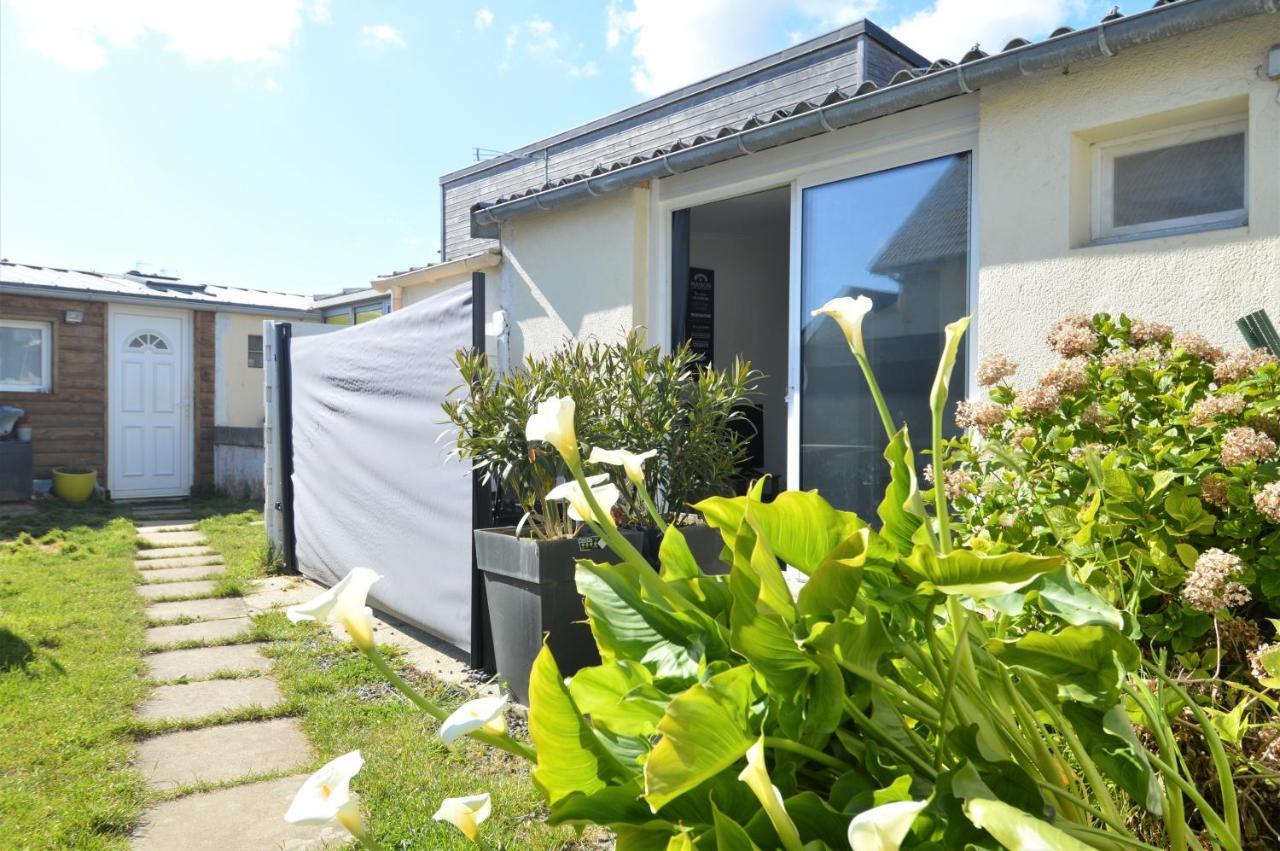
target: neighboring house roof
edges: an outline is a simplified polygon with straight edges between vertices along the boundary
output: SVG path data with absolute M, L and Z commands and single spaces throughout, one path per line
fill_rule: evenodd
M 1114 8 L 1099 24 L 1082 30 L 1060 27 L 1039 43 L 1016 37 L 995 54 L 986 53 L 976 45 L 957 62 L 942 59 L 924 67 L 901 70 L 883 87 L 868 79 L 851 91 L 834 88 L 824 97 L 806 100 L 689 138 L 619 161 L 602 161 L 591 170 L 501 196 L 472 206 L 472 228 L 474 236 L 497 237 L 497 224 L 510 216 L 558 205 L 698 168 L 942 100 L 978 91 L 983 86 L 1092 59 L 1112 57 L 1122 50 L 1247 17 L 1277 12 L 1276 0 L 1157 0 L 1155 7 L 1126 16 Z
M 388 296 L 384 293 L 372 287 L 346 288 L 338 293 L 317 295 L 312 297 L 313 306 L 318 309 L 346 306 L 355 304 L 376 303 L 387 300 Z
M 968 247 L 969 161 L 960 159 L 952 162 L 885 243 L 870 265 L 870 271 L 875 274 L 893 276 L 924 267 L 935 266 L 965 256 Z
M 430 284 L 475 271 L 479 271 L 496 266 L 501 262 L 501 253 L 496 249 L 487 249 L 454 259 L 398 271 L 382 275 L 372 282 L 373 289 L 379 292 L 387 292 L 391 287 Z
M 244 312 L 282 314 L 311 312 L 315 306 L 310 296 L 192 283 L 175 277 L 147 275 L 137 273 L 115 274 L 22 264 L 5 260 L 0 262 L 0 292 L 106 301 L 141 301 L 170 302 L 184 306 L 209 309 L 232 308 Z

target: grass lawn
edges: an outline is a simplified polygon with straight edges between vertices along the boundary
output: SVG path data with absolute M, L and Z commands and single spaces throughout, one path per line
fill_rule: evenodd
M 266 650 L 291 710 L 298 714 L 318 756 L 314 768 L 343 753 L 360 748 L 367 763 L 352 785 L 362 798 L 374 836 L 386 848 L 466 849 L 475 847 L 451 826 L 436 823 L 430 818 L 443 798 L 489 792 L 493 800 L 493 814 L 482 828 L 482 836 L 490 846 L 510 849 L 593 848 L 600 845 L 591 834 L 578 841 L 570 828 L 548 828 L 542 821 L 544 812 L 523 760 L 494 752 L 469 741 L 447 748 L 436 735 L 436 723 L 395 692 L 351 644 L 334 639 L 326 629 L 312 624 L 291 625 L 281 612 L 257 617 L 257 632 L 279 638 Z M 251 524 L 255 511 L 242 515 L 213 517 L 199 524 L 213 547 L 223 552 L 230 566 L 243 554 L 247 564 L 260 565 L 266 549 L 264 528 Z M 414 676 L 410 680 L 429 697 L 452 707 L 476 695 L 426 677 Z
M 121 848 L 147 797 L 142 778 L 127 768 L 134 747 L 129 733 L 133 707 L 150 691 L 142 661 L 144 623 L 142 601 L 134 590 L 133 525 L 97 505 L 78 509 L 54 507 L 0 525 L 0 846 L 28 848 Z

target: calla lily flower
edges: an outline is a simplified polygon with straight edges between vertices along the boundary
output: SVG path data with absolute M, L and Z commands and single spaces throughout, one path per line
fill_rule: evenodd
M 458 738 L 479 729 L 483 729 L 496 735 L 503 735 L 507 729 L 505 711 L 509 703 L 506 697 L 501 696 L 476 699 L 466 702 L 451 714 L 441 725 L 440 736 L 449 745 Z
M 878 806 L 856 815 L 849 825 L 848 838 L 852 851 L 897 851 L 910 829 L 917 815 L 928 805 L 928 801 L 897 801 Z
M 570 518 L 581 522 L 590 517 L 594 519 L 592 511 L 583 491 L 576 480 L 570 480 L 554 488 L 544 496 L 544 500 L 568 500 Z M 620 493 L 617 487 L 611 483 L 607 483 L 608 477 L 607 473 L 585 478 L 586 482 L 601 509 L 607 516 L 620 497 Z
M 764 738 L 762 737 L 746 751 L 747 765 L 738 776 L 739 780 L 745 782 L 760 802 L 773 825 L 785 849 L 798 849 L 802 847 L 796 827 L 786 811 L 780 791 L 772 784 L 765 761 Z
M 811 313 L 812 316 L 825 315 L 830 316 L 838 323 L 855 355 L 865 358 L 867 354 L 862 334 L 862 323 L 864 318 L 873 308 L 872 300 L 863 294 L 856 298 L 842 297 L 833 299 Z
M 559 397 L 545 400 L 538 405 L 536 413 L 529 418 L 526 427 L 526 438 L 530 441 L 544 441 L 552 444 L 568 464 L 573 465 L 579 456 L 579 451 L 574 424 L 575 402 L 571 397 Z
M 292 606 L 286 609 L 286 615 L 291 622 L 312 621 L 335 623 L 342 626 L 356 645 L 363 649 L 374 647 L 372 611 L 366 604 L 369 588 L 382 577 L 370 568 L 358 567 L 351 570 L 342 580 L 310 602 Z
M 364 763 L 360 751 L 356 750 L 334 759 L 309 777 L 296 794 L 284 817 L 285 821 L 292 824 L 306 826 L 321 826 L 336 818 L 354 836 L 360 839 L 366 832 L 357 802 L 351 796 L 349 788 L 350 781 L 361 769 Z
M 587 463 L 604 464 L 623 467 L 628 479 L 636 485 L 644 485 L 644 462 L 657 454 L 657 450 L 651 450 L 641 453 L 635 453 L 625 450 L 608 450 L 597 447 L 592 450 Z
M 453 825 L 473 842 L 477 840 L 479 825 L 489 817 L 491 810 L 490 794 L 484 793 L 477 796 L 446 798 L 433 816 L 433 820 L 447 822 Z

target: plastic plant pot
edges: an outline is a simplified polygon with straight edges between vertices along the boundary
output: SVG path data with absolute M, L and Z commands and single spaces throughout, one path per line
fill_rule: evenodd
M 97 470 L 84 470 L 60 468 L 53 468 L 53 492 L 60 498 L 69 503 L 81 503 L 89 499 L 93 494 L 97 480 Z

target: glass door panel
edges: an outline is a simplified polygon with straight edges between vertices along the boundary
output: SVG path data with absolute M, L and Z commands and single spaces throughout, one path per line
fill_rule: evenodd
M 908 425 L 919 468 L 924 466 L 930 431 L 929 393 L 942 347 L 944 325 L 968 313 L 970 156 L 965 153 L 808 188 L 802 196 L 800 380 L 800 476 L 803 489 L 817 488 L 831 503 L 872 521 L 888 478 L 883 453 L 887 440 L 870 394 L 837 324 L 827 316 L 813 317 L 809 313 L 834 297 L 867 295 L 875 306 L 862 325 L 868 354 L 895 422 Z M 952 435 L 954 404 L 964 397 L 967 371 L 963 346 L 953 380 L 945 426 Z

